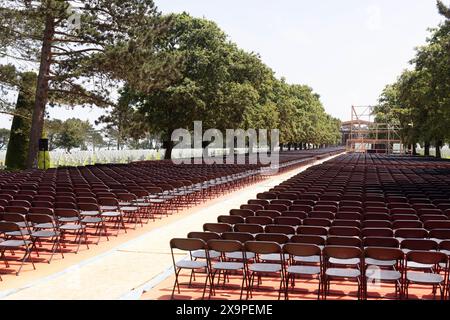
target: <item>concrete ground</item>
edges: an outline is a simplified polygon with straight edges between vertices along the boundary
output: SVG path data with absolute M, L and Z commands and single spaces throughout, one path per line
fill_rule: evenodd
M 231 209 L 238 208 L 250 199 L 255 199 L 258 193 L 266 191 L 306 169 L 312 165 L 271 177 L 263 181 L 192 208 L 137 229 L 108 242 L 102 241 L 99 246 L 94 246 L 89 250 L 84 250 L 77 254 L 67 255 L 66 259 L 57 258 L 50 265 L 44 264 L 38 264 L 35 271 L 30 268 L 26 268 L 19 277 L 9 276 L 0 283 L 0 298 L 9 300 L 24 299 L 51 299 L 71 300 L 84 299 L 93 300 L 116 299 L 139 299 L 144 291 L 148 291 L 172 275 L 171 267 L 172 263 L 169 245 L 170 239 L 178 237 L 185 237 L 190 231 L 201 231 L 204 223 L 209 222 L 216 222 L 219 215 L 228 214 Z M 316 165 L 331 158 L 311 164 Z

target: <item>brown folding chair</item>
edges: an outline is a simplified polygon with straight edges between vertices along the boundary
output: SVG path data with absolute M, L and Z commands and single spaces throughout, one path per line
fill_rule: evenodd
M 199 261 L 190 259 L 177 262 L 175 260 L 175 256 L 174 249 L 179 250 L 187 252 L 192 252 L 196 251 L 201 250 L 205 251 L 205 257 L 208 257 L 208 251 L 207 244 L 203 240 L 199 239 L 172 239 L 170 242 L 171 253 L 173 265 L 175 272 L 175 280 L 171 296 L 172 300 L 174 299 L 175 289 L 178 288 L 178 294 L 181 294 L 179 277 L 181 270 L 189 270 L 191 273 L 189 282 L 188 287 L 191 287 L 194 273 L 197 270 L 202 270 L 206 273 L 205 280 L 203 287 L 203 294 L 202 299 L 204 299 L 208 282 L 209 281 L 211 285 L 210 271 L 207 261 Z
M 284 257 L 281 246 L 275 242 L 253 241 L 245 242 L 245 252 L 249 252 L 255 254 L 256 258 L 256 262 L 251 264 L 246 260 L 246 266 L 249 278 L 249 284 L 247 290 L 247 300 L 249 296 L 253 299 L 254 283 L 256 277 L 258 280 L 258 285 L 263 276 L 280 277 L 280 282 L 278 299 L 280 299 L 285 287 L 284 276 Z M 260 255 L 279 255 L 279 263 L 261 262 L 260 259 Z
M 338 246 L 326 246 L 323 251 L 323 259 L 324 263 L 323 276 L 323 298 L 326 299 L 330 292 L 331 281 L 335 281 L 352 280 L 357 282 L 358 286 L 357 295 L 359 299 L 363 299 L 364 295 L 363 291 L 364 289 L 364 278 L 363 274 L 364 266 L 364 256 L 362 250 L 356 247 Z M 340 267 L 338 268 L 330 263 L 330 259 L 335 259 L 343 261 L 348 260 L 358 260 L 361 262 L 355 266 L 357 267 L 350 268 L 346 267 L 344 268 Z
M 19 275 L 26 260 L 30 258 L 32 247 L 32 241 L 28 240 L 26 235 L 22 233 L 22 230 L 20 226 L 13 222 L 0 221 L 0 234 L 4 234 L 4 241 L 0 242 L 0 259 L 3 260 L 7 268 L 11 267 L 5 253 L 7 250 L 13 252 L 23 250 L 25 251 L 24 256 L 20 259 L 21 263 L 19 268 L 16 273 L 17 277 Z M 30 259 L 31 264 L 32 262 L 33 269 L 36 269 L 34 263 L 32 259 Z M 10 234 L 17 234 L 14 236 L 7 236 L 8 232 Z
M 364 250 L 365 262 L 365 276 L 364 295 L 367 300 L 368 296 L 368 287 L 369 283 L 395 283 L 395 294 L 396 298 L 403 298 L 403 285 L 402 287 L 404 254 L 399 248 L 375 247 L 369 247 Z
M 411 251 L 406 254 L 405 265 L 406 272 L 405 279 L 405 290 L 406 298 L 409 299 L 409 289 L 412 284 L 417 284 L 424 287 L 425 285 L 432 286 L 434 298 L 436 298 L 437 289 L 440 289 L 441 300 L 445 299 L 446 283 L 448 280 L 448 257 L 445 253 L 428 251 Z M 444 275 L 440 274 L 441 265 L 444 265 L 443 272 L 444 270 Z M 411 264 L 414 264 L 414 271 L 409 270 Z M 421 268 L 417 268 L 417 265 L 424 266 Z M 420 272 L 416 271 L 419 269 L 423 271 Z
M 293 294 L 296 283 L 296 279 L 304 277 L 308 279 L 314 277 L 318 279 L 318 290 L 317 294 L 319 300 L 321 294 L 322 276 L 321 267 L 322 263 L 321 258 L 321 249 L 319 246 L 312 244 L 288 243 L 283 246 L 283 253 L 289 256 L 289 264 L 286 270 L 285 299 L 289 300 L 289 287 L 291 287 Z M 318 263 L 315 265 L 310 265 L 309 261 L 318 257 Z M 307 264 L 301 263 L 306 260 Z
M 241 272 L 242 274 L 242 280 L 240 294 L 240 301 L 242 298 L 244 289 L 247 285 L 247 279 L 248 281 L 246 265 L 244 262 L 229 261 L 226 257 L 226 254 L 237 253 L 245 257 L 244 246 L 240 241 L 226 240 L 211 240 L 207 242 L 207 248 L 211 253 L 211 251 L 219 253 L 219 261 L 215 261 L 209 256 L 208 262 L 211 273 L 210 288 L 210 296 L 215 295 L 216 289 L 220 282 L 221 273 L 223 276 L 223 289 L 225 289 L 227 278 L 229 281 L 229 274 Z M 217 273 L 219 276 L 217 286 L 214 284 Z

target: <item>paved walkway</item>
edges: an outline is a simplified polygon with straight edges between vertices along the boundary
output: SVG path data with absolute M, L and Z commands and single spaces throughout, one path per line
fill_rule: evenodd
M 181 215 L 180 219 L 173 220 L 132 240 L 119 245 L 106 252 L 92 257 L 63 270 L 13 289 L 4 295 L 2 299 L 94 299 L 98 300 L 107 299 L 138 299 L 142 292 L 143 288 L 150 288 L 170 275 L 169 271 L 172 264 L 169 246 L 170 239 L 177 237 L 185 237 L 191 231 L 201 231 L 204 223 L 209 222 L 216 222 L 219 215 L 228 214 L 230 209 L 237 208 L 249 199 L 255 198 L 258 193 L 263 192 L 299 173 L 308 167 L 303 167 L 278 176 L 272 177 L 266 180 L 209 202 L 199 207 L 192 209 L 188 215 Z M 323 159 L 315 164 L 323 163 Z

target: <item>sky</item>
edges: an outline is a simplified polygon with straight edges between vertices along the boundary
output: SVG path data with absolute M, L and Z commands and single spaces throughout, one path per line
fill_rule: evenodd
M 281 0 L 275 1 L 245 0 L 155 0 L 156 4 L 163 13 L 179 12 L 187 12 L 193 16 L 205 18 L 215 21 L 228 36 L 230 40 L 249 52 L 259 53 L 263 61 L 276 72 L 277 77 L 285 77 L 289 83 L 304 84 L 311 86 L 320 96 L 326 110 L 330 114 L 344 121 L 351 119 L 351 105 L 362 106 L 376 104 L 379 96 L 385 85 L 394 82 L 404 69 L 409 67 L 408 63 L 414 56 L 414 48 L 425 43 L 429 28 L 437 26 L 442 19 L 437 11 L 435 0 L 322 0 L 318 1 L 304 0 Z M 50 116 L 63 120 L 74 116 L 93 122 L 103 113 L 100 109 L 50 109 Z M 0 127 L 10 127 L 9 119 L 0 115 Z

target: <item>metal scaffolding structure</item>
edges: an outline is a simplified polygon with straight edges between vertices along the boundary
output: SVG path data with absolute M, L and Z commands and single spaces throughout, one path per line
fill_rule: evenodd
M 352 106 L 352 113 L 351 120 L 342 124 L 343 142 L 346 146 L 348 152 L 363 153 L 397 154 L 404 154 L 406 150 L 405 149 L 400 134 L 400 127 L 389 124 L 375 122 L 374 107 L 372 106 Z

